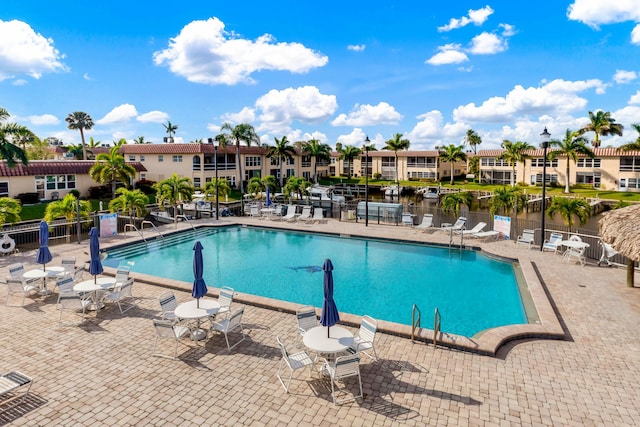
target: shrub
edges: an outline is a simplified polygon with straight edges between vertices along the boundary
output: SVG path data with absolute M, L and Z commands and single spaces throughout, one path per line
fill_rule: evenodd
M 90 187 L 88 191 L 89 193 L 89 198 L 91 199 L 95 199 L 110 198 L 111 196 L 111 191 L 109 187 L 105 185 L 101 185 L 103 186 L 98 186 Z
M 31 193 L 21 193 L 14 197 L 20 201 L 22 205 L 29 204 L 35 204 L 39 202 L 39 197 L 38 193 L 35 192 Z
M 153 185 L 157 182 L 150 180 L 143 179 L 145 180 L 140 180 L 135 183 L 134 188 L 137 189 L 141 190 L 145 195 L 151 195 L 156 193 L 155 188 L 154 190 Z
M 381 179 L 382 175 L 380 172 L 377 172 L 373 174 L 373 178 L 378 180 Z
M 78 190 L 74 189 L 69 191 L 70 194 L 74 195 L 74 197 L 79 198 L 80 196 L 80 192 Z

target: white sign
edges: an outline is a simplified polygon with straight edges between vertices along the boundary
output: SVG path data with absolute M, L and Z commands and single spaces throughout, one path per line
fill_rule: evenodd
M 117 235 L 117 213 L 111 213 L 109 214 L 99 214 L 100 230 L 100 237 L 108 237 Z
M 511 222 L 511 218 L 509 217 L 494 215 L 494 225 L 493 229 L 501 233 L 507 240 L 510 239 Z

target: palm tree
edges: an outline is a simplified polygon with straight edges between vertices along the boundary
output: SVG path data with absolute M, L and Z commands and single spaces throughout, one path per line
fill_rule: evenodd
M 70 114 L 64 119 L 68 124 L 68 128 L 72 130 L 80 130 L 83 155 L 83 159 L 87 159 L 86 147 L 85 143 L 84 130 L 88 130 L 93 129 L 94 123 L 90 115 L 84 112 L 77 111 Z
M 275 146 L 268 146 L 267 157 L 274 158 L 278 158 L 280 163 L 280 187 L 282 188 L 284 184 L 283 170 L 285 159 L 289 161 L 293 160 L 294 156 L 296 153 L 295 149 L 290 145 L 287 136 L 283 136 L 283 137 L 279 139 L 274 137 Z
M 117 189 L 116 194 L 120 195 L 109 203 L 109 208 L 111 212 L 115 212 L 119 210 L 127 212 L 130 219 L 130 223 L 133 223 L 134 216 L 141 217 L 146 210 L 146 206 L 149 202 L 149 198 L 140 190 L 129 190 L 123 187 Z
M 512 166 L 511 182 L 511 186 L 515 187 L 515 170 L 518 162 L 523 162 L 523 177 L 524 173 L 525 160 L 531 157 L 524 152 L 534 149 L 534 147 L 526 142 L 517 141 L 515 143 L 505 139 L 501 145 L 504 151 L 499 157 L 500 159 L 505 160 Z
M 139 136 L 136 138 L 134 138 L 134 144 L 146 144 L 150 143 L 150 141 L 146 141 L 144 136 Z
M 410 140 L 401 138 L 403 135 L 399 133 L 396 133 L 393 138 L 387 141 L 386 142 L 384 147 L 382 147 L 383 150 L 387 150 L 394 151 L 395 157 L 395 168 L 396 182 L 399 190 L 398 162 L 398 151 L 403 150 L 408 150 L 410 144 Z
M 307 189 L 311 184 L 302 177 L 298 177 L 292 176 L 287 181 L 283 189 L 284 194 L 286 198 L 291 199 L 292 194 L 297 194 L 299 200 L 301 200 L 306 193 L 307 195 Z
M 313 179 L 314 183 L 318 183 L 317 176 L 317 165 L 319 160 L 323 160 L 330 161 L 331 155 L 331 148 L 329 145 L 321 143 L 317 139 L 312 139 L 305 143 L 302 149 L 304 152 L 308 153 L 309 156 L 314 158 L 314 164 Z
M 83 153 L 83 148 L 81 144 L 73 145 L 75 144 L 69 144 L 67 147 L 67 152 L 73 154 L 74 158 L 78 160 L 83 160 L 85 159 Z M 93 154 L 92 150 L 87 149 L 86 152 L 87 153 L 92 155 Z
M 218 200 L 220 195 L 225 196 L 229 195 L 231 191 L 227 178 L 218 177 L 216 182 L 216 178 L 206 183 L 204 190 L 206 199 L 212 201 Z M 215 193 L 217 189 L 217 194 Z
M 348 168 L 348 178 L 351 178 L 351 168 L 353 160 L 361 154 L 361 150 L 357 147 L 348 145 L 341 147 L 340 155 L 340 159 L 347 162 Z
M 97 148 L 101 146 L 101 141 L 95 141 L 93 137 L 90 137 L 89 139 L 88 148 Z M 88 152 L 90 152 L 89 149 Z
M 516 214 L 520 212 L 525 208 L 527 202 L 527 198 L 522 189 L 518 186 L 509 188 L 505 187 L 495 189 L 489 203 L 490 210 L 491 214 L 498 214 L 501 212 L 505 214 L 509 214 L 515 210 Z
M 461 161 L 465 161 L 467 157 L 463 150 L 464 150 L 464 146 L 456 146 L 452 144 L 440 148 L 440 153 L 439 157 L 442 162 L 450 162 L 451 164 L 450 170 L 451 174 L 451 178 L 450 184 L 453 185 L 454 183 L 454 167 L 456 162 Z
M 28 165 L 28 158 L 25 150 L 14 143 L 22 132 L 26 129 L 24 126 L 13 123 L 5 123 L 5 120 L 11 116 L 6 109 L 0 107 L 0 158 L 6 160 L 9 167 L 13 168 L 18 161 L 25 165 Z
M 465 205 L 470 208 L 473 199 L 473 195 L 469 192 L 457 192 L 455 193 L 448 193 L 443 196 L 441 203 L 442 208 L 444 212 L 453 212 L 454 216 L 459 216 L 461 205 Z
M 112 198 L 115 198 L 116 190 L 116 182 L 119 181 L 127 184 L 136 176 L 136 169 L 125 161 L 123 156 L 118 153 L 119 146 L 115 146 L 111 148 L 109 153 L 99 153 L 96 159 L 96 163 L 89 171 L 90 176 L 97 182 L 104 184 L 111 183 L 112 191 Z
M 581 135 L 587 132 L 595 132 L 595 138 L 592 142 L 592 146 L 597 149 L 600 145 L 600 136 L 617 135 L 622 137 L 623 131 L 623 125 L 614 122 L 616 121 L 611 117 L 611 113 L 598 110 L 595 115 L 593 112 L 589 111 L 589 115 L 590 123 L 582 127 L 578 132 Z
M 468 129 L 465 137 L 464 142 L 470 146 L 472 148 L 474 155 L 477 154 L 477 145 L 481 144 L 482 140 L 480 136 L 472 129 Z
M 596 157 L 592 150 L 588 147 L 586 138 L 580 136 L 579 132 L 574 132 L 568 129 L 566 131 L 565 137 L 562 141 L 554 140 L 550 141 L 549 145 L 552 147 L 556 147 L 557 149 L 550 152 L 548 156 L 550 161 L 561 155 L 567 156 L 566 173 L 565 193 L 570 193 L 570 164 L 569 160 L 573 160 L 576 164 L 579 156 L 580 155 L 585 155 L 591 158 Z
M 240 153 L 240 146 L 243 141 L 248 147 L 253 143 L 260 144 L 260 140 L 253 127 L 249 124 L 239 124 L 234 126 L 227 122 L 221 126 L 222 134 L 217 136 L 216 139 L 221 145 L 219 146 L 223 148 L 230 143 L 235 143 L 236 149 L 236 157 L 238 168 L 242 212 L 244 212 L 243 193 L 244 195 L 244 178 L 242 174 L 242 163 Z
M 34 136 L 29 146 L 26 150 L 28 158 L 34 160 L 45 160 L 53 158 L 53 154 L 48 149 L 49 145 L 45 138 L 44 140 L 36 136 Z
M 11 197 L 0 197 L 0 225 L 7 223 L 13 223 L 21 221 L 20 214 L 22 207 L 19 201 Z
M 26 145 L 31 143 L 36 135 L 25 126 L 18 125 L 16 130 L 14 134 L 14 140 L 20 145 L 23 150 L 26 150 Z
M 163 124 L 163 128 L 164 127 L 166 132 L 169 136 L 169 143 L 173 143 L 173 136 L 177 130 L 178 129 L 178 125 L 174 125 L 169 121 L 165 124 Z
M 626 151 L 633 151 L 640 150 L 640 125 L 639 123 L 635 123 L 631 125 L 638 133 L 639 134 L 635 141 L 625 144 L 620 147 L 619 146 L 619 150 Z
M 563 218 L 570 231 L 574 223 L 574 218 L 578 219 L 580 225 L 584 225 L 589 218 L 590 210 L 591 209 L 589 203 L 583 198 L 554 197 L 546 211 L 547 215 L 552 219 L 554 214 L 557 213 Z
M 44 215 L 44 220 L 50 224 L 59 217 L 64 217 L 68 223 L 64 225 L 66 229 L 69 223 L 77 219 L 77 198 L 72 194 L 70 193 L 65 195 L 63 199 L 51 202 L 46 207 Z M 83 200 L 79 200 L 79 211 L 81 219 L 90 219 L 91 209 L 91 205 L 89 201 Z M 65 229 L 65 234 L 69 234 L 66 231 Z
M 272 175 L 268 175 L 262 178 L 255 176 L 249 180 L 247 188 L 247 193 L 252 193 L 256 195 L 256 198 L 259 193 L 264 193 L 268 187 L 272 193 L 276 191 L 278 185 L 274 176 Z
M 190 178 L 185 177 L 181 177 L 174 173 L 168 178 L 158 182 L 154 185 L 157 201 L 160 206 L 163 206 L 165 201 L 174 208 L 174 222 L 177 229 L 177 206 L 184 201 L 190 201 L 195 191 Z

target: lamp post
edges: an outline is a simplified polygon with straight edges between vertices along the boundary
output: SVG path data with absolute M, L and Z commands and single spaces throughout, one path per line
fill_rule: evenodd
M 220 219 L 219 218 L 219 202 L 218 181 L 218 170 L 217 163 L 218 147 L 216 144 L 214 147 L 214 157 L 215 179 L 215 193 L 216 197 L 215 202 L 216 220 Z
M 368 226 L 368 215 L 369 217 L 368 200 L 369 197 L 368 192 L 368 170 L 369 156 L 368 158 L 370 140 L 366 135 L 365 144 L 365 226 Z
M 542 188 L 541 215 L 541 230 L 540 251 L 543 251 L 545 232 L 545 213 L 546 191 L 546 174 L 547 152 L 549 145 L 550 138 L 551 134 L 548 132 L 546 126 L 543 131 L 540 135 L 541 139 L 541 146 L 543 149 L 543 165 Z

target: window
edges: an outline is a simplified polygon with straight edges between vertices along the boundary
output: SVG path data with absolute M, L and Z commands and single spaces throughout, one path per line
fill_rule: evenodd
M 145 157 L 144 155 L 140 155 L 140 162 L 144 162 L 145 161 Z
M 162 155 L 158 155 L 158 162 L 162 162 L 164 161 L 163 157 L 165 156 Z
M 542 174 L 534 174 L 532 175 L 531 176 L 531 185 L 542 185 Z M 547 184 L 552 183 L 556 183 L 558 182 L 558 178 L 557 174 L 548 174 L 547 172 L 546 177 L 546 182 Z
M 311 179 L 311 172 L 307 171 L 304 171 L 303 174 L 303 178 L 308 181 L 312 180 Z
M 129 155 L 129 161 L 131 162 L 135 162 L 135 155 Z
M 245 159 L 245 166 L 248 167 L 260 167 L 262 164 L 262 158 L 259 156 L 246 156 Z
M 284 164 L 289 165 L 294 165 L 295 163 L 295 158 L 294 157 L 286 159 L 286 163 Z
M 596 188 L 600 187 L 601 176 L 601 172 L 578 172 L 576 175 L 576 184 L 588 184 Z
M 589 158 L 579 158 L 577 162 L 577 167 L 580 168 L 597 168 L 601 167 L 601 159 L 597 158 L 593 159 Z
M 287 169 L 286 172 L 286 178 L 288 178 L 294 176 L 295 176 L 295 169 Z
M 194 187 L 197 188 L 201 188 L 201 178 L 199 177 L 194 177 L 193 179 Z
M 535 159 L 531 159 L 531 166 L 534 167 L 543 167 L 544 165 L 543 158 L 533 158 Z M 556 158 L 551 161 L 547 160 L 546 166 L 549 167 L 558 167 L 558 159 Z
M 174 163 L 178 162 L 182 162 L 182 155 L 175 155 L 171 157 L 173 158 L 172 159 Z
M 620 164 L 619 171 L 625 171 L 640 172 L 640 157 L 634 156 L 624 156 L 620 158 Z
M 485 167 L 502 166 L 510 166 L 508 161 L 497 158 L 481 158 L 481 166 Z
M 273 166 L 278 166 L 280 163 L 280 158 L 278 157 L 271 157 L 270 160 L 270 165 Z
M 37 185 L 38 178 L 43 179 L 46 183 L 46 189 L 49 190 L 72 189 L 76 189 L 76 179 L 75 175 L 51 175 L 44 177 L 43 176 L 36 177 L 36 187 Z
M 7 182 L 0 182 L 0 197 L 8 197 L 9 195 L 9 183 Z
M 501 184 L 506 185 L 511 183 L 511 175 L 512 171 L 490 170 L 481 171 L 481 175 L 482 181 L 486 183 L 497 184 Z M 442 172 L 446 175 L 446 170 Z
M 639 189 L 640 187 L 640 179 L 636 178 L 628 178 L 627 183 L 627 188 Z
M 304 155 L 306 156 L 302 156 L 302 167 L 311 167 L 311 156 L 309 155 Z
M 436 173 L 434 172 L 409 172 L 409 177 L 412 178 L 418 178 L 435 179 L 436 177 Z
M 142 180 L 146 180 L 146 173 L 141 173 L 140 175 L 140 179 Z
M 408 168 L 435 168 L 436 164 L 436 157 L 408 157 L 407 164 Z

